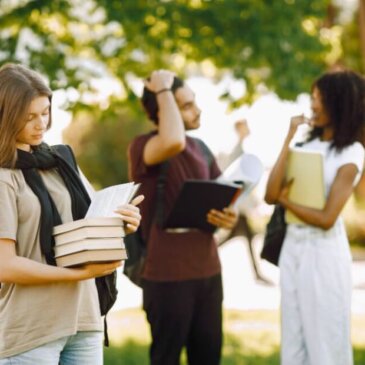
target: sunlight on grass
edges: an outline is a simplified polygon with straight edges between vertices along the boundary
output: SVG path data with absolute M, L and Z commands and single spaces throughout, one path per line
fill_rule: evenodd
M 254 311 L 224 310 L 224 341 L 222 365 L 280 365 L 279 357 L 280 337 L 279 315 L 278 311 Z M 110 348 L 105 349 L 105 365 L 148 365 L 148 350 L 150 339 L 150 335 L 144 312 L 139 309 L 129 309 L 117 312 L 112 312 L 108 317 L 109 332 L 112 344 Z M 355 360 L 355 365 L 365 364 L 365 315 L 353 315 L 352 322 L 352 332 Z M 186 365 L 186 356 L 184 352 L 181 364 Z

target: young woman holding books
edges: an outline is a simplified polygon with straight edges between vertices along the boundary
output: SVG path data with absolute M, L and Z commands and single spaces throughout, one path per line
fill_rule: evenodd
M 288 224 L 285 239 L 279 261 L 281 281 L 281 318 L 282 326 L 281 365 L 352 365 L 353 359 L 350 332 L 351 288 L 351 256 L 344 226 L 340 213 L 360 178 L 364 163 L 363 132 L 365 117 L 365 82 L 361 76 L 351 71 L 344 70 L 324 74 L 315 81 L 312 88 L 311 103 L 313 115 L 309 120 L 303 116 L 296 116 L 291 119 L 290 127 L 281 152 L 269 176 L 265 199 L 270 204 L 279 204 L 299 218 L 304 224 Z M 298 128 L 302 123 L 309 123 L 311 128 L 307 139 L 301 148 L 321 151 L 324 155 L 323 172 L 325 191 L 325 204 L 323 209 L 315 209 L 294 203 L 288 197 L 291 185 L 296 181 L 285 181 L 285 174 L 290 143 Z
M 94 278 L 112 273 L 121 263 L 88 264 L 77 268 L 66 268 L 56 267 L 52 251 L 52 229 L 54 225 L 83 218 L 91 201 L 77 173 L 52 148 L 42 142 L 44 133 L 51 125 L 51 91 L 46 85 L 39 74 L 20 65 L 9 64 L 0 68 L 0 284 L 0 364 L 26 364 L 48 365 L 87 364 L 102 365 L 102 345 L 103 329 L 97 292 Z M 136 231 L 140 222 L 139 210 L 136 206 L 144 197 L 137 197 L 133 202 L 118 209 L 123 218 L 127 231 Z

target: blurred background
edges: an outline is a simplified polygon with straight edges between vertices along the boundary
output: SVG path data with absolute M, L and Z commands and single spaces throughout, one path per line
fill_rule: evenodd
M 228 154 L 237 141 L 235 121 L 246 118 L 250 132 L 243 142 L 244 151 L 258 155 L 265 166 L 265 174 L 247 204 L 248 223 L 253 233 L 252 245 L 259 272 L 255 271 L 244 233 L 233 238 L 220 247 L 225 291 L 225 339 L 223 365 L 279 364 L 278 271 L 275 267 L 258 259 L 263 229 L 271 210 L 262 200 L 267 174 L 276 158 L 292 114 L 310 115 L 309 91 L 313 80 L 326 70 L 341 67 L 349 67 L 361 73 L 365 72 L 365 0 L 44 0 L 0 0 L 0 63 L 19 62 L 38 70 L 45 76 L 54 92 L 53 103 L 53 126 L 46 136 L 49 143 L 68 143 L 73 147 L 82 170 L 97 189 L 127 181 L 126 148 L 133 137 L 151 128 L 142 111 L 139 100 L 143 85 L 142 81 L 153 69 L 164 68 L 171 69 L 184 78 L 196 93 L 197 101 L 202 110 L 201 128 L 191 134 L 203 139 L 218 157 Z M 118 286 L 120 290 L 118 301 L 109 318 L 113 346 L 105 351 L 105 364 L 147 365 L 149 333 L 143 313 L 140 309 L 141 292 L 120 274 Z M 365 177 L 344 211 L 354 259 L 353 340 L 357 365 L 365 362 L 365 211 Z

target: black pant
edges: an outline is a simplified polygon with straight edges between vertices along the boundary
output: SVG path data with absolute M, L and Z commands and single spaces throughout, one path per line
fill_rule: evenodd
M 222 338 L 222 305 L 223 295 L 221 274 L 210 278 L 177 282 L 157 282 L 145 280 L 143 286 L 143 307 L 146 312 L 152 335 L 152 343 L 150 349 L 150 365 L 179 365 L 182 348 L 186 346 L 189 365 L 219 365 L 221 356 Z

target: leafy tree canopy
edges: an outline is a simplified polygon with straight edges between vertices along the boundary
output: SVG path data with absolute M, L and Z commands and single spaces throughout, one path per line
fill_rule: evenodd
M 235 107 L 254 100 L 259 94 L 268 90 L 275 92 L 282 99 L 295 99 L 299 93 L 309 90 L 311 82 L 329 66 L 346 56 L 351 66 L 361 66 L 356 52 L 359 43 L 351 36 L 357 32 L 355 23 L 348 24 L 349 33 L 343 32 L 345 28 L 336 24 L 329 0 L 82 0 L 0 0 L 0 64 L 7 62 L 22 62 L 48 76 L 52 89 L 65 89 L 68 97 L 65 107 L 74 112 L 74 121 L 65 133 L 65 140 L 74 147 L 82 169 L 95 185 L 102 186 L 118 183 L 127 179 L 126 145 L 135 135 L 148 128 L 138 102 L 135 80 L 148 76 L 152 70 L 160 68 L 172 69 L 182 76 L 203 75 L 216 80 L 227 74 L 238 80 L 244 81 L 245 91 L 242 95 L 231 95 L 228 89 L 223 96 Z M 346 55 L 341 42 L 346 44 Z
M 182 75 L 198 73 L 217 78 L 226 72 L 246 83 L 246 93 L 235 99 L 227 93 L 227 97 L 235 106 L 252 100 L 262 91 L 268 89 L 274 91 L 283 99 L 295 99 L 298 93 L 308 90 L 311 82 L 334 60 L 328 58 L 336 47 L 331 28 L 323 29 L 329 0 L 323 0 L 170 0 L 2 0 L 0 11 L 0 62 L 13 61 L 24 62 L 48 75 L 53 89 L 66 88 L 81 95 L 86 93 L 89 97 L 73 98 L 73 102 L 78 101 L 77 107 L 88 104 L 99 91 L 93 82 L 105 75 L 119 81 L 123 96 L 133 104 L 135 99 L 131 84 L 135 77 L 145 77 L 153 70 L 160 67 L 172 69 Z

